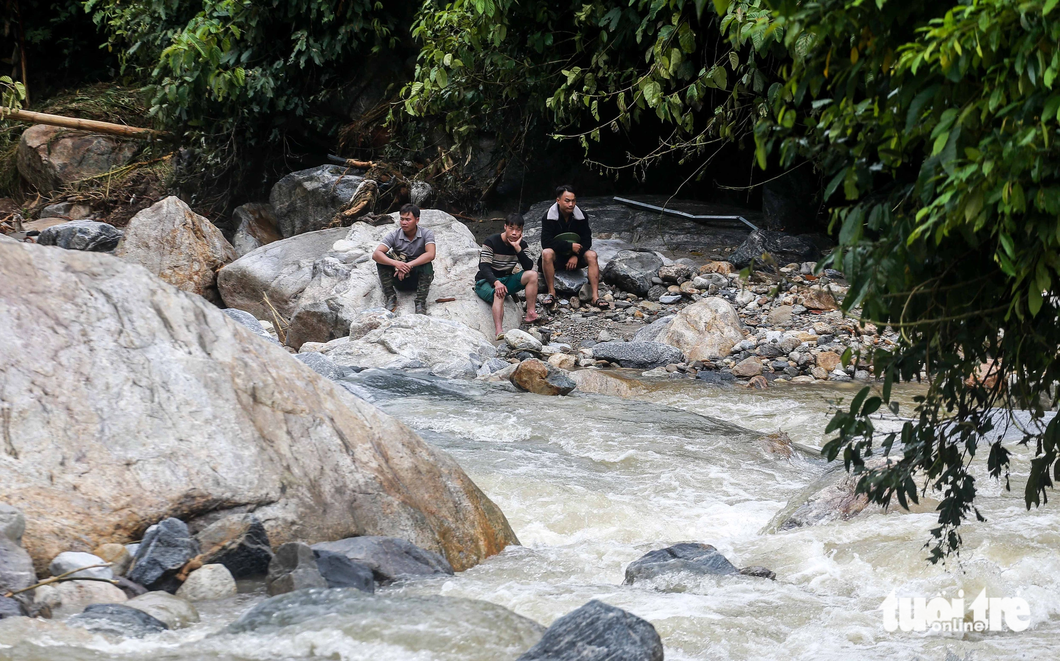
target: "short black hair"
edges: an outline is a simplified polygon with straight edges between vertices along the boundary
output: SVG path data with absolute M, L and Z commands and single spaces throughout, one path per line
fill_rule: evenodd
M 572 194 L 576 194 L 572 186 L 568 184 L 564 184 L 559 186 L 556 188 L 555 197 L 560 198 L 563 194 L 568 192 Z
M 420 208 L 413 204 L 409 203 L 402 206 L 400 210 L 399 214 L 411 213 L 417 220 L 420 216 Z
M 525 223 L 524 219 L 522 215 L 517 213 L 511 213 L 506 217 L 505 221 L 505 225 L 508 226 L 523 227 Z

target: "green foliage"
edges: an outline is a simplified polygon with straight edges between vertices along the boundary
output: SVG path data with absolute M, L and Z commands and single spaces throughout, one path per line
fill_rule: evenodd
M 186 144 L 198 145 L 207 159 L 200 168 L 216 173 L 238 167 L 243 159 L 268 157 L 288 138 L 291 127 L 306 124 L 312 129 L 327 131 L 320 113 L 313 112 L 348 75 L 355 57 L 393 44 L 393 29 L 403 16 L 400 11 L 388 12 L 381 3 L 368 0 L 347 0 L 338 3 L 321 0 L 201 0 L 193 3 L 176 0 L 89 0 L 84 4 L 109 37 L 108 47 L 120 50 L 123 70 L 149 80 L 150 114 L 164 127 L 184 134 Z
M 833 229 L 841 243 L 830 260 L 851 279 L 846 309 L 862 306 L 864 319 L 901 330 L 902 343 L 894 353 L 863 354 L 886 379 L 879 396 L 863 391 L 850 409 L 836 414 L 828 430 L 840 432 L 825 448 L 830 459 L 842 456 L 848 468 L 863 474 L 858 487 L 878 504 L 917 499 L 913 476 L 921 472 L 943 493 L 931 556 L 934 562 L 960 547 L 959 525 L 971 516 L 982 517 L 973 504 L 977 486 L 967 467 L 976 453 L 987 452 L 990 475 L 1009 481 L 1010 453 L 998 440 L 982 441 L 983 435 L 1009 422 L 996 407 L 1028 409 L 1037 419 L 1058 402 L 1053 384 L 1060 380 L 1060 301 L 1054 294 L 1060 275 L 1060 157 L 1057 138 L 1060 104 L 1060 17 L 1055 0 L 976 0 L 960 3 L 912 3 L 829 0 L 807 3 L 776 1 L 771 29 L 786 46 L 791 62 L 781 71 L 782 83 L 754 131 L 760 164 L 775 154 L 783 166 L 808 157 L 824 171 Z M 1045 502 L 1048 487 L 1060 476 L 1060 425 L 1055 421 L 1024 428 L 1023 441 L 1036 449 L 1024 495 L 1028 507 Z M 923 372 L 932 381 L 927 395 L 917 400 L 915 418 L 898 433 L 878 438 L 868 414 L 891 402 L 891 384 L 920 378 Z M 896 461 L 888 469 L 864 470 L 864 459 L 882 451 Z M 975 370 L 989 361 L 990 377 Z
M 626 4 L 603 1 L 558 3 L 505 0 L 426 1 L 412 30 L 421 47 L 415 78 L 403 91 L 406 112 L 415 116 L 444 115 L 448 132 L 462 145 L 483 132 L 520 137 L 536 128 L 560 138 L 577 139 L 585 149 L 613 134 L 629 133 L 640 123 L 664 127 L 657 149 L 607 169 L 645 168 L 664 156 L 686 159 L 702 154 L 709 145 L 749 135 L 757 107 L 765 102 L 770 80 L 767 38 L 754 20 L 765 11 L 759 2 L 714 2 L 718 15 L 702 0 L 632 0 Z M 738 38 L 735 48 L 716 32 L 719 24 Z

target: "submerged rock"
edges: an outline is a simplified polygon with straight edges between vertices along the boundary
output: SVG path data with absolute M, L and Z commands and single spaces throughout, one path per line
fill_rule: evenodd
M 327 551 L 340 554 L 357 563 L 367 566 L 373 573 L 378 582 L 388 582 L 404 577 L 424 576 L 442 574 L 453 575 L 453 569 L 443 556 L 423 549 L 408 541 L 400 538 L 373 536 L 363 536 L 316 544 L 312 547 L 314 551 Z
M 854 493 L 859 476 L 848 474 L 842 464 L 830 468 L 817 480 L 789 501 L 788 505 L 775 516 L 766 527 L 765 532 L 780 532 L 801 527 L 817 525 L 834 521 L 845 521 L 858 515 L 871 505 L 865 495 Z M 880 465 L 884 462 L 866 464 L 871 466 Z
M 519 657 L 517 661 L 662 661 L 664 657 L 663 645 L 659 636 L 652 624 L 623 610 L 593 599 L 580 608 L 558 619 L 550 626 L 537 644 Z
M 624 585 L 632 585 L 639 581 L 649 580 L 667 574 L 682 572 L 687 572 L 699 575 L 727 575 L 736 574 L 740 571 L 711 545 L 696 543 L 683 543 L 650 552 L 628 565 L 625 571 Z
M 277 595 L 309 588 L 326 588 L 328 584 L 319 571 L 315 555 L 309 546 L 301 542 L 288 542 L 278 548 L 269 566 L 266 584 L 268 594 Z
M 317 567 L 321 575 L 325 580 L 328 588 L 355 588 L 373 594 L 375 581 L 372 569 L 365 564 L 353 561 L 343 554 L 324 550 L 313 550 L 317 563 Z
M 195 607 L 185 599 L 162 591 L 149 592 L 126 601 L 125 605 L 142 611 L 162 622 L 170 629 L 178 629 L 187 627 L 201 620 Z
M 519 389 L 537 394 L 549 396 L 566 395 L 573 391 L 577 385 L 563 370 L 549 363 L 545 363 L 535 358 L 530 358 L 521 362 L 512 373 L 509 381 Z
M 81 627 L 93 632 L 126 637 L 139 637 L 164 631 L 169 629 L 168 625 L 149 614 L 141 610 L 122 604 L 95 604 L 89 606 L 81 613 L 69 618 L 67 624 Z
M 0 385 L 9 415 L 8 431 L 14 450 L 0 465 L 5 501 L 22 509 L 34 523 L 23 542 L 41 571 L 57 553 L 137 539 L 147 527 L 175 511 L 196 527 L 225 513 L 253 510 L 275 545 L 294 539 L 336 539 L 359 534 L 402 534 L 424 549 L 443 553 L 455 568 L 466 569 L 517 540 L 501 513 L 446 454 L 428 445 L 407 427 L 296 362 L 284 349 L 255 337 L 203 299 L 181 293 L 141 269 L 108 255 L 5 242 L 0 245 L 0 334 L 8 341 L 0 355 Z M 56 356 L 63 369 L 41 369 L 40 355 Z M 48 410 L 39 406 L 47 392 Z

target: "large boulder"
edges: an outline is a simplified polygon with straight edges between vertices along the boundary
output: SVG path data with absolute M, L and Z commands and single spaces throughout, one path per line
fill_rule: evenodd
M 621 289 L 642 296 L 646 294 L 652 285 L 652 278 L 657 276 L 658 271 L 663 265 L 663 259 L 653 252 L 625 250 L 619 252 L 607 265 L 603 270 L 601 277 L 605 282 L 615 285 Z
M 623 367 L 646 369 L 684 362 L 685 358 L 680 349 L 669 345 L 656 342 L 627 342 L 612 341 L 595 344 L 592 348 L 594 358 L 600 360 L 606 360 L 617 363 Z
M 754 230 L 730 257 L 729 261 L 738 268 L 745 268 L 753 261 L 760 264 L 763 260 L 763 254 L 768 254 L 776 264 L 781 266 L 791 263 L 799 263 L 816 260 L 821 254 L 817 246 L 807 238 L 800 236 L 793 236 L 785 233 L 765 230 Z
M 200 295 L 215 303 L 221 303 L 216 284 L 218 269 L 237 258 L 234 250 L 218 229 L 205 218 L 195 213 L 179 198 L 170 196 L 139 212 L 130 220 L 114 254 L 127 261 L 144 266 L 148 271 L 180 289 Z
M 0 441 L 0 478 L 6 502 L 21 509 L 32 524 L 22 540 L 40 570 L 62 550 L 91 550 L 104 542 L 135 542 L 151 524 L 177 513 L 193 527 L 227 513 L 252 510 L 276 545 L 294 539 L 317 541 L 365 534 L 398 535 L 446 557 L 455 569 L 463 570 L 517 541 L 502 513 L 446 454 L 427 445 L 413 431 L 299 363 L 280 347 L 262 341 L 201 298 L 184 294 L 137 267 L 105 254 L 55 250 L 29 244 L 2 243 L 0 247 L 0 334 L 7 344 L 0 354 L 0 398 L 5 402 L 5 442 Z
M 576 384 L 567 374 L 564 370 L 536 359 L 529 359 L 521 362 L 510 376 L 511 383 L 521 390 L 547 396 L 567 395 L 576 388 Z
M 428 368 L 436 375 L 448 378 L 474 378 L 480 365 L 496 355 L 496 349 L 482 333 L 457 322 L 426 315 L 411 315 L 395 316 L 387 311 L 379 310 L 352 316 L 351 336 L 328 342 L 319 351 L 340 367 L 377 368 Z M 358 334 L 370 325 L 375 327 L 362 335 Z
M 149 528 L 145 534 L 133 559 L 133 564 L 127 575 L 130 580 L 153 590 L 165 589 L 172 592 L 181 584 L 175 575 L 193 558 L 200 553 L 199 543 L 192 537 L 187 525 L 179 519 L 170 517 Z
M 736 311 L 727 300 L 717 297 L 702 299 L 680 311 L 669 326 L 657 336 L 657 341 L 679 348 L 684 354 L 688 361 L 702 360 L 706 361 L 729 355 L 734 345 L 743 340 L 742 324 Z
M 75 220 L 59 224 L 44 229 L 37 238 L 37 243 L 44 245 L 53 245 L 66 249 L 104 252 L 113 250 L 118 244 L 123 235 L 122 231 L 107 223 L 98 222 L 93 220 Z
M 331 165 L 323 165 L 291 173 L 279 180 L 272 188 L 269 199 L 279 233 L 285 238 L 324 228 L 338 211 L 351 199 L 364 178 L 350 173 L 347 168 Z
M 278 313 L 291 321 L 286 343 L 298 349 L 304 342 L 326 342 L 348 335 L 353 319 L 364 310 L 382 307 L 384 300 L 375 263 L 370 256 L 386 234 L 397 227 L 397 213 L 391 215 L 391 223 L 375 226 L 357 222 L 347 229 L 315 232 L 263 246 L 222 269 L 219 275 L 219 288 L 227 306 L 245 310 L 261 318 L 272 319 L 265 296 Z M 465 225 L 443 211 L 428 209 L 421 212 L 420 225 L 435 232 L 437 252 L 433 265 L 435 274 L 428 301 L 427 314 L 432 317 L 460 323 L 493 338 L 494 328 L 489 305 L 477 297 L 473 290 L 481 248 Z M 505 307 L 504 327 L 518 327 L 520 319 L 520 309 L 510 298 Z M 414 310 L 414 294 L 399 293 L 398 315 L 411 315 Z M 439 298 L 456 300 L 437 303 Z
M 879 509 L 871 505 L 866 495 L 856 493 L 856 486 L 860 476 L 847 473 L 842 464 L 828 468 L 824 474 L 800 493 L 792 498 L 784 509 L 777 513 L 766 527 L 766 532 L 778 532 L 837 521 L 845 521 L 857 516 L 867 509 Z M 877 468 L 886 464 L 886 459 L 880 458 L 866 463 L 871 468 Z
M 237 256 L 241 257 L 264 245 L 283 239 L 278 229 L 272 206 L 266 203 L 247 203 L 236 208 L 233 212 L 233 223 L 236 227 L 233 237 L 232 244 Z
M 126 141 L 115 137 L 46 125 L 34 125 L 23 132 L 17 150 L 17 164 L 19 172 L 34 188 L 43 193 L 51 192 L 78 181 L 108 172 L 129 162 L 139 148 L 137 141 Z
M 517 661 L 663 661 L 664 651 L 661 639 L 652 624 L 626 611 L 593 599 L 580 608 L 554 621 L 537 644 L 519 657 Z
M 740 571 L 711 545 L 698 543 L 682 543 L 665 548 L 652 551 L 639 558 L 627 566 L 625 572 L 624 584 L 632 585 L 639 581 L 643 582 L 669 574 L 685 572 L 697 575 L 727 575 L 736 574 Z
M 404 577 L 426 576 L 443 574 L 452 575 L 453 569 L 444 557 L 423 549 L 408 541 L 400 538 L 375 536 L 364 536 L 350 538 L 329 542 L 323 542 L 313 545 L 313 551 L 326 551 L 340 554 L 352 561 L 367 566 L 371 571 L 378 582 L 389 582 Z

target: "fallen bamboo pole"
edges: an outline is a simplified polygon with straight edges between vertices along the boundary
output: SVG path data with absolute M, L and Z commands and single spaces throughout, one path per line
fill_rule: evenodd
M 89 131 L 139 139 L 145 139 L 165 137 L 169 134 L 151 129 L 134 127 L 100 121 L 75 118 L 22 110 L 15 110 L 0 106 L 0 119 L 8 119 Z

